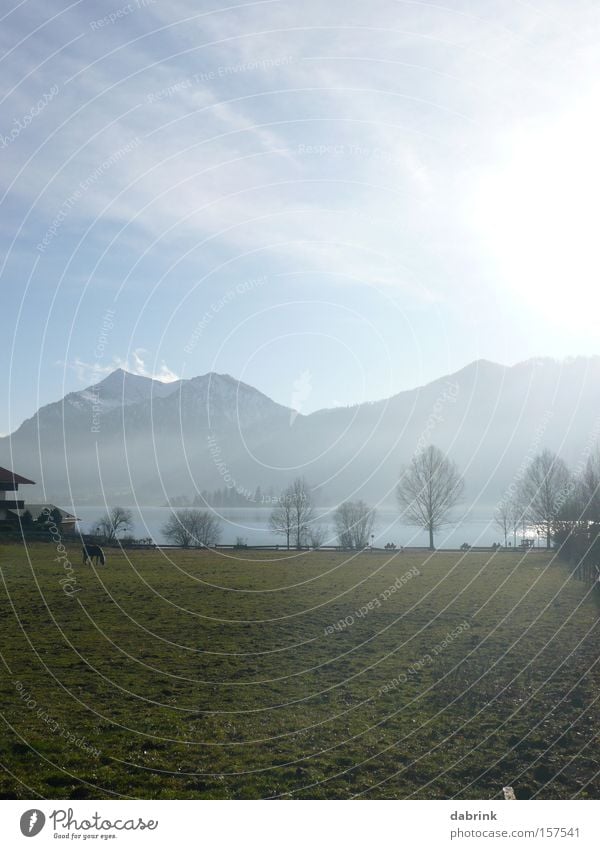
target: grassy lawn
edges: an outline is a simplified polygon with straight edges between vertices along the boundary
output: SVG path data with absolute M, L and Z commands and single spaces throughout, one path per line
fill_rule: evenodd
M 546 554 L 361 554 L 351 558 L 338 553 L 286 554 L 190 552 L 110 552 L 106 567 L 82 567 L 78 550 L 71 551 L 78 591 L 67 597 L 59 581 L 66 573 L 53 545 L 0 546 L 0 671 L 0 703 L 3 720 L 0 741 L 0 798 L 103 798 L 260 798 L 286 795 L 296 798 L 489 798 L 502 796 L 502 785 L 513 784 L 518 798 L 599 798 L 600 664 L 598 660 L 598 604 L 588 586 L 570 578 L 569 569 Z

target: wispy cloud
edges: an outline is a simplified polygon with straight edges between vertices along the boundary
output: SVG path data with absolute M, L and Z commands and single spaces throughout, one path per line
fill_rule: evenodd
M 150 365 L 148 361 L 148 351 L 139 347 L 133 351 L 129 358 L 113 357 L 110 363 L 89 363 L 77 357 L 73 362 L 66 364 L 68 368 L 75 372 L 80 383 L 89 384 L 95 382 L 120 368 L 132 374 L 149 378 L 165 383 L 169 383 L 179 380 L 179 376 L 166 364 L 164 360 L 157 364 Z
M 316 4 L 311 4 L 312 27 L 298 27 L 297 10 L 285 4 L 253 4 L 251 8 L 203 14 L 192 3 L 155 4 L 104 27 L 101 40 L 82 11 L 61 21 L 69 36 L 85 35 L 52 65 L 61 92 L 53 104 L 55 135 L 49 132 L 41 154 L 30 160 L 12 191 L 28 204 L 36 199 L 38 212 L 51 222 L 82 179 L 94 172 L 115 152 L 136 141 L 131 155 L 120 157 L 77 202 L 77 221 L 99 219 L 97 227 L 124 226 L 154 241 L 167 235 L 182 242 L 207 239 L 228 253 L 259 249 L 281 264 L 291 257 L 308 269 L 330 271 L 333 264 L 341 271 L 350 245 L 378 253 L 389 267 L 406 261 L 423 209 L 437 189 L 425 138 L 406 124 L 407 98 L 390 87 L 390 65 L 366 61 L 374 40 L 371 26 L 342 27 Z M 395 55 L 399 41 L 407 45 L 422 43 L 420 28 L 431 38 L 447 39 L 447 20 L 438 35 L 429 23 L 408 15 L 398 27 L 395 4 L 379 4 L 377 29 L 381 56 Z M 371 258 L 357 264 L 356 256 L 347 264 L 364 284 L 379 283 Z M 147 33 L 160 28 L 168 61 L 157 57 Z M 82 104 L 79 92 L 84 67 L 88 102 Z M 28 103 L 27 88 L 19 90 L 21 111 Z M 387 280 L 402 288 L 398 275 Z M 350 4 L 357 14 L 361 5 Z
M 267 275 L 273 283 L 218 314 L 224 331 L 241 328 L 231 339 L 228 370 L 242 369 L 252 345 L 242 330 L 251 305 L 264 317 L 264 338 L 277 333 L 274 305 L 303 297 L 302 286 L 327 302 L 349 302 L 378 325 L 399 374 L 408 374 L 425 349 L 437 372 L 477 356 L 525 358 L 537 349 L 561 356 L 571 347 L 597 350 L 592 308 L 581 321 L 550 328 L 547 308 L 570 279 L 572 312 L 588 299 L 594 267 L 593 198 L 598 187 L 596 108 L 600 70 L 600 17 L 590 0 L 473 4 L 472 0 L 439 3 L 349 0 L 255 0 L 200 12 L 196 0 L 141 2 L 120 17 L 98 3 L 70 3 L 57 12 L 38 0 L 16 4 L 0 27 L 0 61 L 4 93 L 0 99 L 0 142 L 4 180 L 0 226 L 3 309 L 19 315 L 18 295 L 33 261 L 39 262 L 24 306 L 28 328 L 39 327 L 44 350 L 33 350 L 28 333 L 19 334 L 19 363 L 66 361 L 81 384 L 118 367 L 161 380 L 177 379 L 172 364 L 181 362 L 181 341 L 233 280 Z M 111 338 L 111 351 L 128 352 L 130 315 L 141 316 L 135 343 L 151 348 L 165 330 L 158 363 L 145 350 L 95 363 L 86 317 L 96 316 L 109 296 L 118 302 L 120 321 Z M 216 320 L 195 352 L 194 368 L 209 364 L 226 338 Z M 77 309 L 69 349 L 82 355 L 75 361 L 62 345 L 68 334 L 43 332 L 47 307 L 63 324 Z M 338 387 L 347 365 L 332 354 L 327 370 L 330 397 L 346 397 Z M 273 368 L 265 368 L 281 396 L 289 399 L 289 387 Z M 363 340 L 353 337 L 351 347 L 365 364 L 370 357 Z M 523 333 L 523 301 L 537 316 Z M 43 254 L 35 249 L 48 232 L 53 236 Z M 397 304 L 401 320 L 380 304 Z M 583 117 L 572 112 L 581 97 Z M 323 389 L 316 379 L 312 400 Z
M 134 374 L 147 377 L 167 383 L 175 382 L 179 379 L 178 375 L 163 361 L 151 368 L 147 363 L 147 356 L 148 352 L 140 348 L 132 352 L 131 359 L 131 366 L 127 360 L 127 364 L 122 366 L 125 370 L 130 371 Z

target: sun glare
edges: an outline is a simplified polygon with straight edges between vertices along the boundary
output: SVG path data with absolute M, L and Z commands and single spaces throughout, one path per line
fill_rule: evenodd
M 483 243 L 499 270 L 503 282 L 517 299 L 547 319 L 559 322 L 577 316 L 577 322 L 591 323 L 595 321 L 596 307 L 600 303 L 599 262 L 600 121 L 591 103 L 549 123 L 511 136 L 505 160 L 495 173 L 482 180 L 477 191 L 476 211 L 478 227 L 483 229 Z

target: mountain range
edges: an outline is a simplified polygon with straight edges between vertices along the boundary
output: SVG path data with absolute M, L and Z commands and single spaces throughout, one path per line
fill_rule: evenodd
M 344 499 L 362 497 L 370 503 L 392 503 L 399 470 L 421 446 L 436 444 L 458 464 L 466 480 L 466 501 L 483 511 L 494 504 L 537 451 L 547 447 L 559 453 L 573 469 L 580 465 L 600 434 L 600 357 L 583 357 L 559 361 L 539 357 L 508 368 L 482 359 L 424 386 L 401 392 L 385 400 L 323 410 L 306 415 L 274 402 L 258 390 L 227 375 L 213 373 L 167 384 L 118 369 L 99 383 L 43 407 L 12 434 L 0 440 L 0 464 L 38 482 L 26 496 L 68 505 L 110 503 L 159 505 L 174 496 L 232 486 L 247 496 L 250 507 L 256 487 L 280 489 L 300 474 L 314 487 L 318 503 L 332 505 Z

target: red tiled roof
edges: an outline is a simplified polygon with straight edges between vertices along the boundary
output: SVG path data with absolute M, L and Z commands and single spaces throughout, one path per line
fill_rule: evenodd
M 35 484 L 35 482 L 2 467 L 0 467 L 0 483 L 31 484 Z

